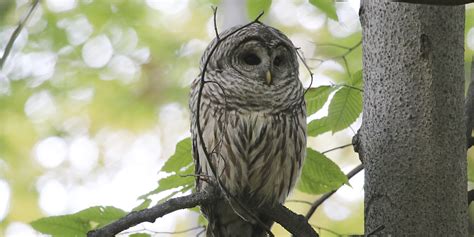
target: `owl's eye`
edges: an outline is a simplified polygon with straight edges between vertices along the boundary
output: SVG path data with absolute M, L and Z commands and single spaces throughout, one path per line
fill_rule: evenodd
M 273 65 L 277 66 L 277 67 L 282 65 L 283 63 L 283 58 L 282 56 L 278 56 L 274 58 Z
M 256 54 L 252 53 L 248 53 L 243 56 L 243 61 L 248 65 L 259 65 L 261 62 L 261 60 Z

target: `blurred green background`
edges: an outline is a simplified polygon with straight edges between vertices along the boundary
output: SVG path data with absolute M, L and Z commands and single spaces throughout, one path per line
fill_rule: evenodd
M 41 236 L 27 224 L 39 217 L 72 213 L 94 205 L 112 205 L 128 211 L 139 204 L 136 197 L 156 188 L 158 179 L 165 175 L 157 173 L 166 159 L 173 153 L 176 142 L 189 135 L 189 113 L 187 105 L 189 84 L 198 74 L 199 58 L 214 34 L 211 6 L 218 5 L 218 29 L 222 30 L 232 25 L 247 22 L 263 9 L 266 13 L 262 21 L 280 29 L 302 50 L 316 76 L 313 86 L 341 82 L 347 75 L 347 69 L 340 57 L 322 63 L 317 59 L 328 59 L 342 54 L 346 50 L 324 44 L 335 43 L 349 47 L 356 45 L 361 39 L 357 0 L 335 3 L 339 21 L 332 20 L 306 0 L 245 1 L 225 0 L 42 0 L 16 41 L 4 68 L 0 72 L 0 236 Z M 322 236 L 335 236 L 334 232 L 341 234 L 363 234 L 363 175 L 359 174 L 350 181 L 352 187 L 344 186 L 316 212 L 310 222 L 321 229 Z M 173 234 L 159 232 L 173 232 L 198 226 L 198 213 L 182 209 L 153 223 L 141 224 L 122 236 L 144 230 L 156 236 L 195 236 L 199 230 Z M 31 7 L 31 0 L 0 0 L 0 48 L 2 52 L 19 21 Z M 320 151 L 349 143 L 360 123 L 360 119 L 349 129 L 333 134 L 327 133 L 309 140 L 309 145 Z M 350 147 L 327 154 L 347 172 L 360 163 Z M 466 22 L 466 60 L 470 62 L 474 49 L 474 8 L 470 5 Z M 347 56 L 349 72 L 361 69 L 361 47 Z M 317 197 L 295 191 L 288 200 L 315 201 Z M 305 213 L 309 207 L 306 203 L 289 201 L 286 205 L 300 213 Z M 309 73 L 301 66 L 301 79 L 305 86 L 309 85 Z M 280 226 L 274 226 L 276 236 L 289 236 Z M 324 109 L 313 117 L 323 117 L 328 109 Z M 156 200 L 167 195 L 157 195 Z M 469 65 L 465 73 L 469 76 Z M 470 171 L 474 171 L 470 161 Z

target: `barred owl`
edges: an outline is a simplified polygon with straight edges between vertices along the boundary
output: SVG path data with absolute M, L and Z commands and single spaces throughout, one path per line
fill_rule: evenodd
M 201 75 L 194 80 L 191 87 L 190 106 L 192 116 L 191 127 L 197 191 L 202 190 L 209 184 L 206 177 L 215 180 L 201 144 L 204 141 L 211 162 L 221 183 L 232 197 L 252 210 L 264 204 L 283 203 L 295 184 L 300 172 L 305 154 L 306 140 L 306 114 L 303 96 L 304 90 L 298 78 L 298 62 L 295 47 L 285 35 L 276 29 L 257 22 L 239 30 L 237 26 L 220 34 L 221 42 L 209 59 L 205 75 L 205 83 L 201 94 L 200 115 L 197 119 L 198 100 Z M 265 230 L 257 223 L 248 219 L 225 199 L 215 203 L 201 206 L 201 210 L 209 222 L 206 236 L 219 237 L 246 236 L 266 236 Z M 215 38 L 207 48 L 201 59 L 201 73 L 212 48 L 219 42 Z M 254 213 L 269 229 L 273 222 L 267 217 Z M 198 120 L 201 127 L 203 141 L 199 139 L 197 128 Z

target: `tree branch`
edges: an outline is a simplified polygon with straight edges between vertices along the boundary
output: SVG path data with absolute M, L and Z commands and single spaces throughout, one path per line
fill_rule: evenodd
M 284 206 L 280 204 L 272 207 L 264 207 L 259 209 L 259 211 L 269 217 L 282 226 L 288 231 L 294 235 L 292 236 L 305 237 L 313 237 L 318 235 L 312 227 L 308 223 L 304 216 L 296 214 Z
M 21 32 L 24 26 L 31 15 L 39 3 L 39 0 L 34 0 L 30 9 L 26 16 L 25 16 L 23 20 L 20 21 L 17 27 L 12 34 L 5 48 L 3 55 L 0 60 L 0 69 L 2 69 L 11 50 L 15 41 Z
M 144 222 L 153 222 L 157 219 L 178 210 L 182 209 L 191 208 L 199 205 L 211 203 L 222 198 L 222 193 L 215 191 L 206 191 L 193 193 L 186 196 L 174 198 L 150 208 L 139 211 L 132 212 L 116 221 L 95 230 L 90 231 L 87 235 L 89 237 L 111 237 L 129 228 Z M 273 206 L 266 206 L 258 208 L 258 212 L 262 213 L 278 223 L 288 231 L 296 236 L 310 237 L 319 236 L 303 216 L 297 214 L 280 204 Z
M 468 198 L 468 204 L 469 206 L 471 202 L 474 201 L 474 189 L 469 191 L 468 192 L 468 196 L 467 194 Z
M 337 192 L 338 189 L 337 189 L 325 194 L 313 203 L 310 209 L 307 213 L 306 215 L 306 219 L 309 220 L 319 206 L 336 192 Z M 350 179 L 360 172 L 363 168 L 363 164 L 360 164 L 352 170 L 347 174 L 347 178 Z
M 448 6 L 461 5 L 472 3 L 474 2 L 474 0 L 392 0 L 392 2 L 396 2 L 413 3 L 417 4 L 434 5 L 444 5 Z
M 90 231 L 87 235 L 89 237 L 103 237 L 114 236 L 122 231 L 139 224 L 145 222 L 154 222 L 158 218 L 162 217 L 168 214 L 181 209 L 191 208 L 204 203 L 208 203 L 218 199 L 218 195 L 213 192 L 197 192 L 186 196 L 174 198 L 150 208 L 139 211 L 132 212 L 116 221 L 110 224 L 98 229 Z

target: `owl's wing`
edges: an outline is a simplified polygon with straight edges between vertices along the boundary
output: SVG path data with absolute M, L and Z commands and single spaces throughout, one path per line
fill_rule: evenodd
M 196 114 L 198 106 L 197 104 L 198 100 L 198 96 L 200 77 L 198 77 L 192 82 L 189 102 L 189 106 L 191 114 L 191 123 L 190 128 L 192 143 L 192 154 L 195 166 L 195 174 L 199 176 L 202 172 L 201 166 L 199 160 L 198 137 L 197 129 L 196 125 L 197 121 L 197 114 Z M 200 177 L 196 176 L 196 187 L 200 186 L 199 185 L 199 178 Z

